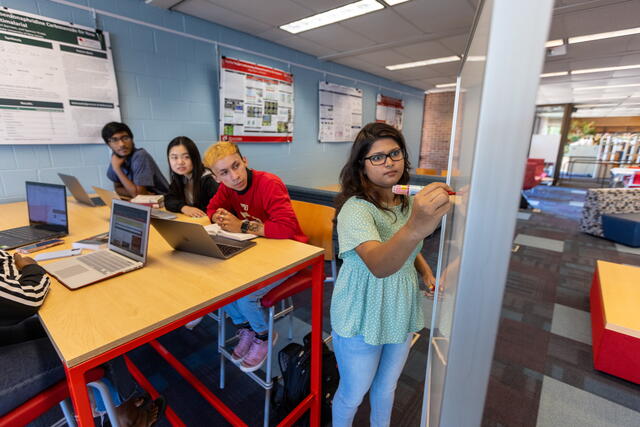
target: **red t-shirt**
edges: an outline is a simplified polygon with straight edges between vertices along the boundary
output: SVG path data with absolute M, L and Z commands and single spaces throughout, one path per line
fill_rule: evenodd
M 305 243 L 309 240 L 301 229 L 294 211 L 292 207 L 290 198 L 286 187 L 280 178 L 273 174 L 267 172 L 252 170 L 248 170 L 248 186 L 244 191 L 239 192 L 229 188 L 221 183 L 216 193 L 209 203 L 207 209 L 207 214 L 210 220 L 217 209 L 222 208 L 232 213 L 241 220 L 259 221 L 264 224 L 265 238 L 291 239 Z

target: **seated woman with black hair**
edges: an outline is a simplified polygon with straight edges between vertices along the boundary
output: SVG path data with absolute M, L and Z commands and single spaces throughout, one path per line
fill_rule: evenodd
M 165 196 L 165 207 L 172 212 L 179 212 L 192 217 L 206 217 L 206 208 L 210 200 L 216 193 L 218 186 L 210 170 L 203 165 L 197 146 L 189 137 L 180 136 L 173 139 L 167 147 L 167 154 L 170 170 L 170 177 L 171 181 L 169 191 Z

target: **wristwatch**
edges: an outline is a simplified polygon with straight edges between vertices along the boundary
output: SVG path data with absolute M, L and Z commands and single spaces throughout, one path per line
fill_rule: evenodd
M 243 233 L 247 233 L 249 226 L 250 221 L 248 220 L 243 220 L 241 226 L 241 232 Z

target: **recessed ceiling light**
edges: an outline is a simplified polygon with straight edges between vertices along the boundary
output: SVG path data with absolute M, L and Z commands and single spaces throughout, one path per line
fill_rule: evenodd
M 296 21 L 280 26 L 281 29 L 289 32 L 295 34 L 305 31 L 334 23 L 351 18 L 369 13 L 384 8 L 384 6 L 375 0 L 362 0 L 324 12 Z
M 562 39 L 558 39 L 556 40 L 552 40 L 548 41 L 545 43 L 545 47 L 548 48 L 560 46 L 564 44 L 564 42 Z
M 449 83 L 445 84 L 438 84 L 434 87 L 439 88 L 444 88 L 455 87 L 456 85 L 456 83 Z
M 576 91 L 588 90 L 599 89 L 609 89 L 620 88 L 635 87 L 639 87 L 640 85 L 640 84 L 622 84 L 620 85 L 604 85 L 600 86 L 582 87 L 578 87 L 573 89 Z
M 569 74 L 569 72 L 567 71 L 562 71 L 560 72 L 556 72 L 544 73 L 539 76 L 542 78 L 559 76 L 565 76 Z
M 631 65 L 619 66 L 599 68 L 585 69 L 575 70 L 571 71 L 571 75 L 579 74 L 594 73 L 599 72 L 616 71 L 640 68 L 640 64 L 634 64 L 636 65 Z
M 637 28 L 632 28 L 623 30 L 601 33 L 594 34 L 581 36 L 571 37 L 568 39 L 568 43 L 571 44 L 596 40 L 625 36 L 629 35 L 640 34 L 640 27 L 635 27 Z
M 392 71 L 395 70 L 418 67 L 436 64 L 451 62 L 459 61 L 461 57 L 455 56 L 448 56 L 450 57 L 445 57 L 425 60 L 407 63 L 386 66 L 385 68 Z
M 409 1 L 410 0 L 384 0 L 385 3 L 391 6 L 392 6 Z
M 609 107 L 619 105 L 616 103 L 611 103 L 609 104 L 585 104 L 575 106 L 578 108 L 592 108 Z
M 467 59 L 467 61 L 474 62 L 484 61 L 486 60 L 486 56 L 469 56 L 465 59 Z

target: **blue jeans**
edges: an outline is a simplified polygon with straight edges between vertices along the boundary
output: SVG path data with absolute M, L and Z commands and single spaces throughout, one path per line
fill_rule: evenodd
M 332 417 L 333 427 L 346 427 L 351 426 L 357 410 L 365 395 L 369 390 L 371 407 L 370 426 L 389 426 L 397 382 L 405 364 L 410 350 L 411 333 L 403 344 L 394 344 L 372 345 L 365 343 L 362 336 L 345 338 L 332 331 L 333 346 L 338 365 L 340 376 L 340 382 L 332 403 Z
M 239 325 L 243 323 L 248 322 L 254 332 L 261 333 L 266 333 L 268 330 L 268 322 L 267 311 L 260 303 L 260 299 L 271 290 L 289 278 L 287 277 L 267 286 L 253 293 L 239 299 L 223 307 L 224 311 L 229 315 L 234 325 Z

